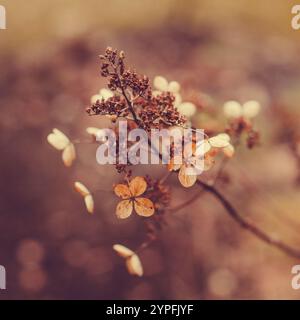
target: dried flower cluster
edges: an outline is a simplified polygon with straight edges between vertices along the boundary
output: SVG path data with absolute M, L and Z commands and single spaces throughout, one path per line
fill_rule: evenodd
M 113 186 L 113 191 L 120 200 L 116 207 L 116 216 L 121 219 L 129 218 L 133 212 L 144 219 L 146 228 L 146 239 L 137 250 L 133 251 L 122 245 L 114 245 L 113 249 L 124 259 L 129 273 L 133 275 L 143 276 L 143 268 L 137 251 L 145 248 L 157 238 L 157 231 L 163 229 L 167 212 L 172 210 L 170 206 L 171 193 L 166 181 L 173 172 L 178 172 L 179 181 L 183 187 L 189 188 L 196 185 L 213 194 L 218 201 L 220 201 L 229 214 L 244 228 L 251 232 L 259 238 L 294 256 L 300 256 L 294 249 L 279 241 L 271 238 L 257 227 L 243 218 L 222 194 L 211 185 L 199 179 L 197 168 L 197 150 L 201 147 L 204 164 L 204 172 L 212 169 L 219 155 L 221 166 L 224 158 L 231 158 L 235 153 L 235 146 L 244 132 L 247 136 L 247 142 L 249 149 L 258 144 L 259 134 L 253 128 L 253 120 L 260 110 L 260 104 L 255 101 L 249 101 L 242 105 L 235 101 L 230 101 L 224 104 L 224 113 L 228 120 L 228 128 L 223 132 L 210 136 L 206 136 L 201 145 L 196 142 L 192 142 L 192 155 L 180 165 L 176 165 L 175 156 L 171 158 L 170 162 L 165 168 L 166 174 L 160 179 L 154 179 L 149 176 L 133 176 L 128 164 L 115 164 L 118 171 L 123 175 L 122 182 Z M 152 90 L 148 77 L 139 75 L 133 70 L 127 68 L 125 64 L 125 53 L 107 47 L 105 54 L 100 56 L 101 60 L 101 75 L 108 79 L 107 89 L 102 89 L 91 98 L 91 106 L 86 110 L 89 115 L 107 116 L 111 119 L 113 131 L 118 132 L 117 123 L 119 119 L 128 119 L 128 131 L 137 128 L 145 129 L 149 134 L 152 129 L 163 129 L 184 128 L 192 126 L 192 117 L 197 111 L 197 106 L 190 102 L 182 102 L 179 83 L 175 81 L 168 82 L 163 76 L 157 76 L 154 80 L 154 90 Z M 75 147 L 69 138 L 59 130 L 55 129 L 48 137 L 48 141 L 55 149 L 63 151 L 63 160 L 66 166 L 70 166 L 75 159 Z M 94 213 L 94 200 L 91 192 L 81 182 L 75 182 L 75 189 L 83 196 L 88 213 Z M 87 132 L 92 138 L 92 142 L 102 142 L 104 133 L 102 128 L 88 127 Z M 195 174 L 186 174 L 187 169 L 195 169 Z M 219 178 L 218 174 L 214 182 Z M 161 155 L 159 148 L 157 152 Z

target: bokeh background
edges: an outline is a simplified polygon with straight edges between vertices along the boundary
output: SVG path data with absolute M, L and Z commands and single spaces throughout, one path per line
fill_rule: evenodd
M 236 225 L 210 195 L 202 195 L 190 206 L 171 215 L 159 241 L 141 253 L 146 276 L 140 279 L 128 275 L 123 262 L 112 250 L 113 243 L 122 243 L 134 250 L 145 237 L 143 222 L 137 216 L 121 222 L 116 219 L 114 212 L 118 200 L 113 194 L 111 185 L 119 179 L 114 168 L 97 166 L 95 159 L 95 145 L 78 144 L 78 162 L 70 169 L 64 168 L 59 155 L 46 143 L 46 135 L 57 126 L 73 138 L 85 137 L 85 126 L 99 126 L 100 120 L 86 116 L 85 109 L 90 99 L 104 84 L 99 75 L 99 55 L 108 45 L 126 51 L 128 63 L 140 72 L 152 77 L 158 74 L 181 83 L 183 97 L 201 102 L 202 109 L 194 120 L 197 125 L 210 128 L 225 124 L 221 106 L 227 99 L 237 99 L 242 102 L 252 98 L 261 102 L 262 111 L 255 124 L 261 135 L 261 145 L 253 150 L 242 147 L 226 169 L 230 182 L 221 188 L 243 215 L 251 218 L 272 235 L 300 248 L 299 146 L 300 102 L 300 32 L 291 28 L 291 7 L 297 1 L 275 0 L 239 0 L 63 0 L 1 0 L 7 11 L 7 30 L 0 30 L 0 142 L 1 146 L 0 169 L 0 263 L 7 268 L 7 291 L 0 291 L 0 299 L 292 299 L 300 299 L 300 292 L 291 288 L 291 267 L 300 262 L 261 242 Z M 96 212 L 94 216 L 87 215 L 81 199 L 72 189 L 73 180 L 81 180 L 98 192 L 96 196 Z M 177 205 L 196 192 L 196 188 L 185 191 L 174 177 L 170 182 L 174 197 L 171 205 Z

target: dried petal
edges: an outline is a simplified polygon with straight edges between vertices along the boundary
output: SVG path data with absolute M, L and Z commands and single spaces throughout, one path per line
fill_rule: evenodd
M 101 89 L 99 93 L 101 97 L 105 100 L 106 100 L 114 96 L 113 92 L 111 90 L 104 88 L 102 89 Z
M 143 267 L 141 262 L 139 258 L 136 254 L 135 254 L 130 257 L 126 259 L 126 264 L 128 272 L 132 275 L 135 275 L 140 277 L 143 276 Z
M 116 209 L 116 214 L 119 219 L 125 219 L 129 217 L 132 213 L 133 209 L 133 204 L 132 200 L 124 200 L 120 202 L 119 202 Z
M 115 244 L 113 247 L 113 248 L 118 254 L 120 256 L 125 259 L 128 258 L 134 254 L 134 252 L 128 248 L 124 246 L 119 244 Z
M 259 113 L 260 109 L 260 105 L 258 101 L 253 100 L 246 102 L 243 106 L 243 116 L 246 118 L 251 119 L 255 117 Z
M 168 86 L 168 91 L 172 92 L 173 93 L 178 93 L 180 90 L 180 84 L 176 81 L 171 81 Z
M 235 150 L 233 146 L 234 145 L 229 144 L 228 146 L 222 149 L 224 154 L 225 154 L 226 157 L 231 158 L 234 154 Z
M 114 191 L 117 196 L 123 199 L 127 199 L 131 197 L 133 195 L 130 192 L 130 191 L 127 185 L 123 184 L 119 184 L 115 186 Z
M 154 79 L 154 87 L 160 91 L 168 91 L 168 85 L 169 85 L 167 80 L 164 77 L 160 76 L 156 76 Z
M 184 102 L 177 106 L 177 110 L 183 115 L 189 118 L 190 117 L 192 117 L 196 112 L 196 107 L 193 103 L 189 102 Z
M 225 103 L 223 107 L 225 116 L 229 118 L 237 118 L 241 116 L 242 116 L 242 106 L 236 101 L 229 101 Z
M 86 196 L 85 197 L 84 199 L 86 207 L 88 212 L 92 214 L 93 212 L 94 214 L 94 201 L 92 196 L 91 194 Z
M 197 179 L 197 175 L 191 174 L 187 174 L 187 167 L 183 165 L 184 166 L 181 166 L 178 176 L 180 182 L 184 187 L 188 188 L 194 185 Z
M 55 148 L 58 150 L 62 150 L 65 149 L 70 142 L 69 138 L 63 133 L 59 130 L 57 129 L 53 129 L 53 133 L 49 134 L 47 138 L 48 142 Z
M 229 145 L 228 136 L 229 135 L 224 134 L 220 134 L 218 135 L 213 137 L 208 140 L 212 147 L 219 148 L 223 148 Z
M 145 192 L 147 188 L 147 184 L 144 178 L 142 177 L 135 177 L 134 179 L 130 181 L 129 186 L 130 191 L 133 197 L 134 195 L 135 197 L 141 195 Z
M 62 156 L 63 161 L 65 165 L 65 166 L 70 167 L 73 163 L 73 162 L 76 158 L 76 153 L 74 145 L 71 142 L 64 150 Z
M 75 182 L 74 185 L 76 191 L 78 192 L 84 197 L 90 194 L 90 192 L 87 187 L 80 182 Z
M 153 202 L 149 199 L 145 198 L 136 198 L 134 202 L 134 207 L 137 214 L 141 216 L 148 217 L 153 215 L 155 210 L 154 211 L 154 206 Z

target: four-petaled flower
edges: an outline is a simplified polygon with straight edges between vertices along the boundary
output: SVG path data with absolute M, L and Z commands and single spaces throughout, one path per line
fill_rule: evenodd
M 127 184 L 119 184 L 115 186 L 114 191 L 117 196 L 123 199 L 117 206 L 116 210 L 116 214 L 120 219 L 124 219 L 129 217 L 132 213 L 134 209 L 138 215 L 146 217 L 152 216 L 155 210 L 153 202 L 149 198 L 139 197 L 147 190 L 147 183 L 143 177 L 136 177 Z

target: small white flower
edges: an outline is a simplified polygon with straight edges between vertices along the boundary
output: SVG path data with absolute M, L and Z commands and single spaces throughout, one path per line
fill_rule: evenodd
M 228 118 L 237 118 L 242 117 L 246 119 L 251 119 L 257 116 L 261 108 L 259 102 L 254 100 L 249 100 L 251 101 L 248 101 L 242 105 L 239 102 L 235 101 L 229 101 L 225 103 L 223 107 L 225 116 Z
M 65 166 L 70 167 L 76 158 L 76 153 L 75 148 L 73 144 L 70 140 L 64 133 L 59 130 L 55 128 L 52 133 L 50 133 L 47 137 L 48 143 L 54 147 L 56 149 L 60 151 L 63 151 L 62 155 L 62 159 L 65 165 Z
M 81 194 L 81 195 L 84 199 L 85 205 L 87 210 L 90 214 L 94 213 L 94 200 L 92 195 L 88 188 L 80 182 L 75 182 L 74 185 L 76 191 Z
M 125 259 L 126 266 L 129 273 L 129 274 L 141 277 L 142 275 L 143 277 L 143 267 L 141 262 L 140 259 L 137 254 L 128 248 L 124 246 L 119 244 L 114 244 L 113 248 L 117 253 L 119 256 Z

